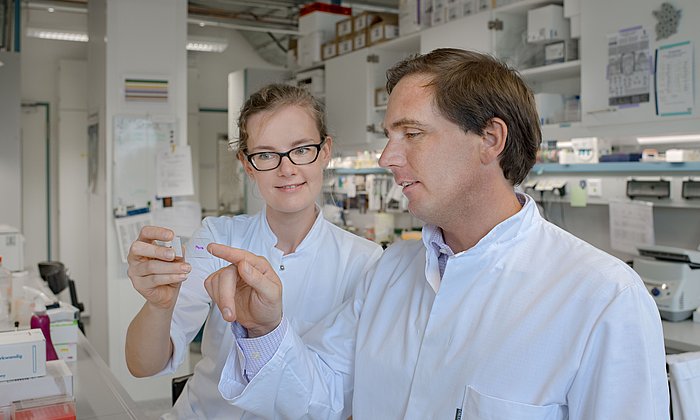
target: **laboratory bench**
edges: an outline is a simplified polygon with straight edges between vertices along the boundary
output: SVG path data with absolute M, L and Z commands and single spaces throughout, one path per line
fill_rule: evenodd
M 144 418 L 136 404 L 116 378 L 101 357 L 92 346 L 83 334 L 79 333 L 77 348 L 77 361 L 66 363 L 73 374 L 74 393 L 76 405 L 76 414 L 78 419 L 106 419 L 110 420 L 125 419 L 136 419 Z

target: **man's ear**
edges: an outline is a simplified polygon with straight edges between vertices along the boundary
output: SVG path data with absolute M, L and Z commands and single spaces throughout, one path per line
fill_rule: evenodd
M 481 160 L 484 165 L 489 164 L 497 160 L 502 151 L 505 149 L 508 132 L 508 128 L 505 122 L 501 118 L 494 117 L 488 121 L 483 131 L 481 142 Z
M 237 153 L 237 157 L 244 169 L 244 170 L 249 177 L 253 180 L 253 174 L 255 170 L 249 162 L 241 150 Z

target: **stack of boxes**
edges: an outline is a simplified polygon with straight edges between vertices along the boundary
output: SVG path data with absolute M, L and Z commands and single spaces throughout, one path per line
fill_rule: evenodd
M 319 2 L 315 2 L 305 6 L 300 10 L 299 25 L 299 30 L 300 36 L 297 42 L 297 64 L 301 67 L 308 67 L 322 61 L 322 45 L 335 38 L 336 23 L 351 16 L 351 9 L 346 7 Z
M 325 60 L 336 56 L 345 54 L 395 38 L 399 36 L 398 15 L 386 13 L 364 12 L 353 16 L 351 16 L 337 22 L 335 26 L 335 38 L 323 44 L 321 51 L 321 58 Z
M 73 388 L 73 376 L 71 371 L 63 360 L 46 361 L 46 341 L 40 328 L 31 330 L 13 331 L 0 333 L 0 418 L 10 418 L 75 419 L 75 408 Z M 56 417 L 52 413 L 58 409 L 63 415 Z
M 60 359 L 67 361 L 77 361 L 78 324 L 79 310 L 71 305 L 63 303 L 61 303 L 60 307 L 46 310 L 50 320 L 50 329 L 52 341 L 57 354 Z
M 429 26 L 437 26 L 469 15 L 474 14 L 491 9 L 492 5 L 492 0 L 426 0 L 426 4 L 422 9 L 427 22 Z

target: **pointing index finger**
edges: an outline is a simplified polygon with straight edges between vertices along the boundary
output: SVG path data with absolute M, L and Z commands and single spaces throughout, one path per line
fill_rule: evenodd
M 239 249 L 216 243 L 211 243 L 207 246 L 207 250 L 214 256 L 225 260 L 232 264 L 237 265 L 245 260 L 248 263 L 262 274 L 268 273 L 271 269 L 269 262 L 264 258 L 243 249 Z

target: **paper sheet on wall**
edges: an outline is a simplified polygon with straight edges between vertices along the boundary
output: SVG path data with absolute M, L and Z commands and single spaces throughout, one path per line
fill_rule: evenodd
M 193 232 L 201 226 L 201 206 L 199 202 L 191 201 L 175 201 L 172 207 L 154 209 L 153 214 L 153 222 L 155 226 L 166 227 L 174 231 L 175 235 L 183 237 L 190 238 Z
M 194 194 L 192 167 L 191 149 L 189 145 L 179 146 L 175 147 L 168 145 L 159 149 L 156 158 L 156 195 L 159 197 L 169 197 L 190 195 Z
M 653 213 L 653 204 L 649 202 L 633 201 L 611 200 L 609 204 L 609 212 L 611 247 L 616 250 L 634 255 L 638 255 L 638 247 L 644 245 L 655 245 Z
M 685 42 L 659 47 L 656 53 L 656 73 L 655 78 L 657 115 L 663 116 L 684 115 L 692 114 L 694 103 L 694 97 L 693 52 L 692 43 Z
M 644 27 L 640 26 L 621 30 L 614 34 L 608 35 L 608 61 L 607 76 L 609 89 L 608 100 L 610 106 L 617 106 L 634 105 L 650 101 L 651 61 L 649 35 Z
M 122 262 L 126 263 L 130 246 L 138 237 L 140 231 L 143 226 L 153 225 L 153 221 L 151 213 L 147 213 L 139 215 L 115 218 L 115 223 Z

